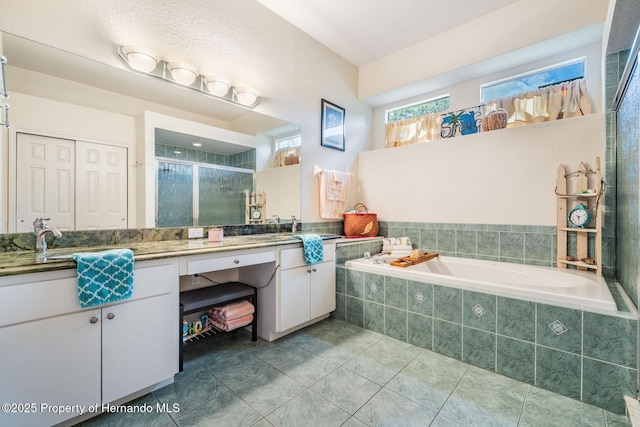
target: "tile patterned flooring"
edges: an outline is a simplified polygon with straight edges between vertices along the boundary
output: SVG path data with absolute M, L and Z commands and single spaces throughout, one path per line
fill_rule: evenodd
M 85 422 L 81 426 L 254 426 L 258 427 L 277 426 L 435 426 L 560 426 L 629 426 L 626 417 L 520 382 L 335 319 L 327 319 L 271 343 L 261 340 L 251 342 L 249 333 L 242 331 L 235 336 L 227 335 L 208 340 L 185 349 L 185 367 L 172 384 L 127 404 L 157 408 L 157 404 L 179 405 L 179 412 L 170 413 L 154 410 L 143 413 L 107 413 Z

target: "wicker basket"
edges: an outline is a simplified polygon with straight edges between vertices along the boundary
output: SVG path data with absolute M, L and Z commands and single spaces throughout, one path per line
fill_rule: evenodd
M 345 213 L 344 216 L 344 230 L 345 236 L 349 238 L 362 237 L 372 237 L 377 236 L 379 229 L 377 218 L 377 214 L 368 212 L 367 207 L 361 203 L 357 203 L 354 207 L 355 212 Z

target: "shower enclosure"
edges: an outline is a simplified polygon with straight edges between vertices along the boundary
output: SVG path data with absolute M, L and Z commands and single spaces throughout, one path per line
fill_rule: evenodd
M 158 160 L 157 165 L 156 223 L 157 227 L 170 227 L 241 224 L 245 222 L 245 203 L 244 190 L 254 191 L 254 170 L 234 167 L 169 160 Z

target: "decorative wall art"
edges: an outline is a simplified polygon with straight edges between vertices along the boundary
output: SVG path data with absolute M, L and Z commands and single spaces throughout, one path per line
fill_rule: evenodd
M 452 112 L 442 114 L 441 125 L 441 130 L 440 134 L 441 138 L 447 138 L 476 133 L 480 132 L 483 117 L 484 105 L 478 105 L 478 106 Z
M 321 145 L 343 151 L 345 151 L 344 125 L 345 121 L 345 109 L 334 104 L 322 98 L 321 132 Z

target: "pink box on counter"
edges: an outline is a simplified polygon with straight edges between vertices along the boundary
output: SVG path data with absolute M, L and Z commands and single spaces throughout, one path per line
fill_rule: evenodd
M 219 228 L 214 228 L 216 229 L 210 229 L 208 232 L 208 241 L 213 242 L 219 242 L 223 241 L 223 229 Z

